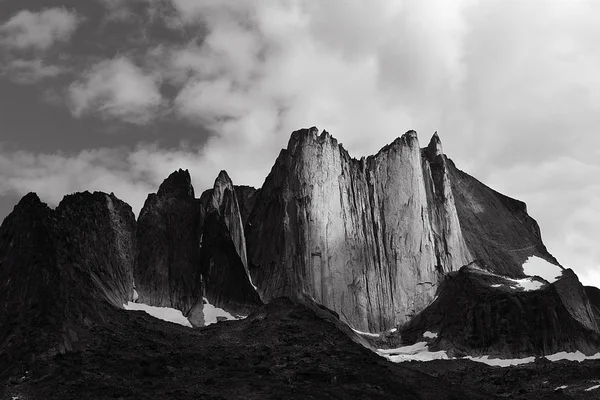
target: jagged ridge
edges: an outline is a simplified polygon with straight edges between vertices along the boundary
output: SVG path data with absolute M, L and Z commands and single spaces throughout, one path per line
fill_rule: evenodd
M 409 131 L 373 156 L 356 160 L 328 133 L 312 128 L 293 132 L 286 150 L 282 151 L 259 193 L 246 227 L 250 270 L 264 301 L 283 295 L 295 297 L 306 291 L 319 302 L 339 312 L 346 321 L 361 330 L 382 331 L 404 322 L 427 306 L 435 294 L 439 280 L 448 272 L 456 270 L 477 258 L 485 258 L 491 270 L 521 276 L 523 256 L 535 254 L 548 259 L 552 258 L 543 249 L 538 231 L 531 229 L 531 217 L 514 234 L 507 231 L 526 216 L 520 209 L 516 217 L 511 202 L 482 185 L 475 188 L 475 196 L 484 197 L 488 203 L 502 211 L 486 217 L 489 222 L 497 218 L 509 219 L 503 232 L 514 247 L 497 250 L 499 262 L 483 254 L 486 244 L 477 242 L 478 230 L 469 213 L 477 212 L 468 203 L 460 205 L 471 182 L 462 177 L 443 153 L 437 132 L 427 147 L 421 150 L 415 131 Z M 517 256 L 509 255 L 515 246 L 528 247 Z M 454 198 L 455 190 L 461 197 L 458 202 Z

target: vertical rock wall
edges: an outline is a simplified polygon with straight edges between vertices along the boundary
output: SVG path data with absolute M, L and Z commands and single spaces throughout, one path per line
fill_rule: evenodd
M 202 273 L 205 296 L 211 304 L 236 314 L 247 314 L 255 307 L 262 304 L 258 294 L 252 284 L 248 270 L 247 261 L 246 244 L 242 217 L 235 189 L 231 180 L 225 171 L 221 171 L 215 181 L 213 189 L 204 193 L 201 199 L 204 211 L 201 258 L 200 266 Z
M 135 218 L 129 206 L 111 194 L 84 192 L 66 196 L 56 209 L 52 210 L 33 193 L 26 195 L 5 220 L 0 228 L 0 325 L 0 352 L 16 363 L 25 358 L 29 360 L 71 350 L 76 346 L 79 332 L 87 326 L 105 321 L 112 306 L 121 308 L 123 303 L 131 299 L 133 292 L 133 269 L 135 250 Z
M 134 278 L 140 302 L 155 306 L 172 307 L 180 310 L 187 315 L 198 303 L 202 304 L 202 280 L 199 267 L 200 263 L 201 207 L 199 200 L 195 199 L 189 171 L 178 170 L 172 173 L 161 185 L 157 194 L 149 194 L 138 219 L 137 239 L 138 243 Z
M 339 312 L 341 316 L 358 329 L 375 331 L 389 329 L 424 308 L 433 298 L 439 278 L 443 272 L 453 270 L 468 262 L 470 257 L 459 230 L 454 231 L 458 221 L 443 160 L 434 166 L 436 181 L 428 158 L 423 156 L 415 133 L 411 131 L 384 148 L 376 155 L 359 161 L 354 159 L 326 132 L 319 135 L 316 128 L 294 132 L 287 149 L 282 152 L 259 194 L 247 225 L 247 237 L 251 272 L 264 301 L 283 295 L 295 296 L 305 292 L 326 306 Z

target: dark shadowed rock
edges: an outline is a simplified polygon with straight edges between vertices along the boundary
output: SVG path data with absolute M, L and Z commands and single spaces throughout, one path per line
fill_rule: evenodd
M 241 186 L 235 185 L 234 187 L 239 206 L 243 224 L 245 226 L 246 223 L 253 208 L 255 203 L 258 190 L 253 187 L 249 186 Z
M 113 309 L 111 322 L 95 329 L 93 334 L 81 340 L 86 351 L 71 352 L 47 362 L 38 360 L 39 368 L 45 371 L 43 379 L 32 379 L 17 385 L 10 385 L 5 397 L 28 395 L 26 399 L 86 399 L 91 400 L 112 398 L 189 400 L 198 399 L 337 399 L 472 400 L 494 399 L 492 395 L 474 389 L 469 385 L 458 385 L 388 361 L 354 342 L 338 329 L 334 314 L 315 305 L 317 311 L 286 299 L 276 299 L 270 304 L 260 307 L 244 320 L 224 322 L 195 330 L 156 320 L 144 313 L 134 313 Z M 5 376 L 0 373 L 0 395 L 4 395 L 2 386 Z
M 135 234 L 135 217 L 130 206 L 114 196 L 99 192 L 84 192 L 65 196 L 55 211 L 64 231 L 64 236 L 60 238 L 62 244 L 59 256 L 61 264 L 70 266 L 84 279 L 91 279 L 89 288 L 94 290 L 88 293 L 97 299 L 105 299 L 118 308 L 133 298 L 133 271 L 135 260 L 136 239 Z
M 509 276 L 518 277 L 523 276 L 522 264 L 530 256 L 535 255 L 559 265 L 556 259 L 549 254 L 541 239 L 540 229 L 536 221 L 528 215 L 525 203 L 506 196 L 488 187 L 473 177 L 459 170 L 452 161 L 448 160 L 448 168 L 461 228 L 465 239 L 474 258 L 483 260 L 489 268 L 498 273 Z
M 24 197 L 0 227 L 0 296 L 0 352 L 14 367 L 25 360 L 50 357 L 55 354 L 73 350 L 77 343 L 80 332 L 88 326 L 106 321 L 106 305 L 121 307 L 133 294 L 132 277 L 135 243 L 135 219 L 130 207 L 112 195 L 85 192 L 66 196 L 56 210 L 50 210 L 33 192 Z
M 588 301 L 583 288 L 571 270 L 566 270 L 561 278 L 551 284 L 546 283 L 541 289 L 526 291 L 514 286 L 514 282 L 497 275 L 490 274 L 473 264 L 447 275 L 440 287 L 438 296 L 434 302 L 401 329 L 401 335 L 406 345 L 423 340 L 423 333 L 429 331 L 439 334 L 430 348 L 449 350 L 451 354 L 488 355 L 499 358 L 510 358 L 551 354 L 562 351 L 573 352 L 578 350 L 588 355 L 600 351 L 600 336 Z
M 246 246 L 243 223 L 235 190 L 230 178 L 225 171 L 221 171 L 215 182 L 213 189 L 204 193 L 201 199 L 204 211 L 201 245 L 201 268 L 204 284 L 205 295 L 210 303 L 229 312 L 237 314 L 247 314 L 254 308 L 262 303 L 250 280 L 247 266 L 246 251 Z
M 600 325 L 600 289 L 593 287 L 589 286 L 585 286 L 584 289 L 587 297 L 589 301 L 597 323 Z
M 186 315 L 197 305 L 202 303 L 202 283 L 200 267 L 201 204 L 195 197 L 189 172 L 181 169 L 172 173 L 161 185 L 157 193 L 149 195 L 140 213 L 138 220 L 137 238 L 138 242 L 136 266 L 134 279 L 140 302 L 155 306 L 172 307 L 180 310 Z
M 35 357 L 62 342 L 62 321 L 67 318 L 68 282 L 58 264 L 58 223 L 52 210 L 33 193 L 28 193 L 15 207 L 12 213 L 7 216 L 0 228 L 0 302 L 0 353 L 5 361 L 3 365 L 20 363 L 30 354 Z

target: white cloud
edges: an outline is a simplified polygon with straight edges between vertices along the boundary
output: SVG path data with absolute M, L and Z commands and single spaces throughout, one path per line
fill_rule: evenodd
M 32 12 L 27 10 L 23 10 L 13 16 L 0 26 L 0 44 L 11 48 L 20 49 L 28 49 L 32 48 L 42 50 L 47 49 L 57 42 L 64 42 L 70 39 L 82 19 L 78 17 L 76 13 L 63 8 L 50 8 L 37 12 Z
M 72 112 L 77 118 L 87 114 L 97 115 L 105 119 L 115 119 L 136 124 L 144 124 L 156 117 L 163 104 L 163 99 L 159 89 L 159 77 L 146 72 L 123 55 L 114 59 L 100 62 L 84 72 L 80 80 L 72 84 L 69 89 L 69 98 Z
M 334 134 L 355 157 L 373 153 L 410 128 L 418 130 L 423 144 L 435 130 L 440 131 L 446 153 L 462 168 L 496 189 L 528 202 L 530 212 L 539 222 L 548 247 L 564 265 L 571 266 L 581 275 L 600 265 L 597 249 L 598 236 L 596 204 L 598 200 L 597 172 L 600 167 L 600 136 L 595 133 L 600 122 L 597 106 L 600 96 L 600 54 L 596 51 L 600 28 L 595 17 L 600 10 L 595 2 L 584 0 L 539 2 L 535 0 L 385 1 L 309 1 L 169 0 L 180 13 L 174 18 L 171 8 L 161 16 L 171 28 L 184 29 L 188 42 L 173 46 L 164 44 L 148 51 L 148 60 L 136 65 L 125 57 L 104 61 L 88 70 L 69 90 L 74 115 L 95 114 L 136 123 L 148 123 L 164 105 L 159 89 L 160 79 L 166 79 L 178 89 L 171 105 L 176 116 L 209 128 L 213 134 L 204 147 L 191 151 L 140 148 L 124 159 L 130 171 L 145 171 L 157 184 L 178 164 L 191 170 L 198 191 L 210 186 L 219 169 L 227 169 L 235 183 L 261 185 L 281 147 L 285 146 L 292 130 L 315 125 Z M 153 7 L 153 13 L 161 13 L 162 7 Z
M 548 249 L 565 267 L 574 269 L 584 284 L 600 286 L 600 275 L 597 271 L 600 264 L 600 228 L 600 208 L 600 182 L 597 178 L 600 174 L 600 164 L 586 162 L 568 157 L 562 156 L 533 165 L 523 164 L 503 169 L 499 168 L 490 175 L 486 183 L 495 189 L 513 196 L 527 203 L 529 213 L 540 223 L 543 239 Z
M 192 41 L 186 46 L 171 50 L 167 70 L 175 74 L 182 88 L 174 104 L 180 116 L 209 126 L 216 133 L 202 152 L 203 170 L 213 175 L 221 168 L 228 169 L 236 182 L 246 181 L 259 186 L 281 147 L 285 146 L 291 130 L 314 125 L 329 130 L 356 156 L 371 154 L 410 128 L 420 131 L 422 146 L 432 132 L 439 129 L 447 153 L 462 167 L 499 190 L 528 202 L 530 212 L 538 219 L 547 245 L 563 264 L 583 273 L 600 266 L 596 243 L 600 240 L 598 225 L 583 222 L 597 219 L 598 187 L 590 183 L 597 182 L 599 136 L 594 133 L 600 121 L 596 108 L 600 95 L 600 81 L 596 72 L 600 66 L 594 39 L 600 34 L 595 18 L 597 5 L 589 1 L 547 2 L 542 9 L 537 1 L 441 1 L 429 2 L 355 1 L 203 2 L 173 0 L 187 23 L 203 22 L 208 34 L 203 41 Z

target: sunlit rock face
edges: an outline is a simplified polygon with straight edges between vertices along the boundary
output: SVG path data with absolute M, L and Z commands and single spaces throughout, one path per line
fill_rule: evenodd
M 136 289 L 139 295 L 139 302 L 154 306 L 176 308 L 187 314 L 197 305 L 202 303 L 202 281 L 200 269 L 201 204 L 194 196 L 194 191 L 188 171 L 179 170 L 172 173 L 161 185 L 157 193 L 149 195 L 138 217 L 137 232 L 138 243 L 135 273 Z
M 351 158 L 341 145 L 325 131 L 320 136 L 315 128 L 294 132 L 286 150 L 282 151 L 259 194 L 247 225 L 250 270 L 264 301 L 283 295 L 296 296 L 304 291 L 318 302 L 336 311 L 357 329 L 376 331 L 388 329 L 406 320 L 432 301 L 439 279 L 444 273 L 458 268 L 472 259 L 463 239 L 447 172 L 446 163 L 436 134 L 430 146 L 422 151 L 415 132 L 409 131 L 374 156 L 359 160 Z

